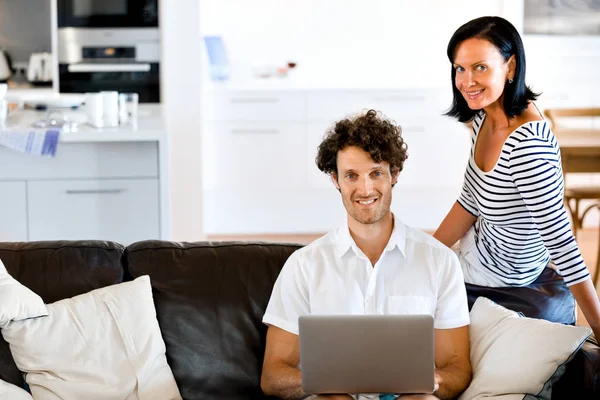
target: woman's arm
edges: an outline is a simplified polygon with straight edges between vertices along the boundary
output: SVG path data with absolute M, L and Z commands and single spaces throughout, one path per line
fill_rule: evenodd
M 600 306 L 598 296 L 591 281 L 590 276 L 571 229 L 563 198 L 564 182 L 562 172 L 559 167 L 560 163 L 560 156 L 550 138 L 533 137 L 521 141 L 512 149 L 511 156 L 510 174 L 519 192 L 553 261 L 575 298 L 597 338 L 600 333 Z
M 453 206 L 436 231 L 433 236 L 448 247 L 452 247 L 461 238 L 462 238 L 477 219 L 477 217 L 470 213 L 457 201 Z

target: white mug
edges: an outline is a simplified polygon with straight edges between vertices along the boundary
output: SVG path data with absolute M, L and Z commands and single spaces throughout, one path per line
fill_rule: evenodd
M 84 111 L 87 118 L 87 123 L 95 127 L 100 128 L 104 127 L 104 101 L 103 96 L 99 93 L 85 93 L 85 102 Z
M 100 94 L 103 100 L 103 113 L 104 127 L 117 127 L 119 124 L 119 98 L 118 100 L 119 93 L 116 91 L 101 91 Z

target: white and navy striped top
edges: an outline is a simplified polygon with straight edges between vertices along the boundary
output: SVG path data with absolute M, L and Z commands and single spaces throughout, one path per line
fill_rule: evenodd
M 568 286 L 589 279 L 589 274 L 571 230 L 563 199 L 564 184 L 559 146 L 548 124 L 544 121 L 532 121 L 519 126 L 505 141 L 498 162 L 490 172 L 483 172 L 474 162 L 474 153 L 477 136 L 486 114 L 481 112 L 474 118 L 471 151 L 465 175 L 463 189 L 458 201 L 468 212 L 478 217 L 475 226 L 475 241 L 478 266 L 483 274 L 490 274 L 508 286 L 523 286 L 533 283 L 551 259 Z

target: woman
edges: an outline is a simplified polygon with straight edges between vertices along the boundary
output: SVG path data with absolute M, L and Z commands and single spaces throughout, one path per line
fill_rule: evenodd
M 600 306 L 598 297 L 571 230 L 563 199 L 564 186 L 559 148 L 547 122 L 543 118 L 533 102 L 538 97 L 525 85 L 525 58 L 523 44 L 517 31 L 511 23 L 500 17 L 483 17 L 468 22 L 456 31 L 448 44 L 447 53 L 452 64 L 453 104 L 447 115 L 457 118 L 461 122 L 472 122 L 472 146 L 462 191 L 459 198 L 433 236 L 451 248 L 461 238 L 459 255 L 467 284 L 472 288 L 489 287 L 524 287 L 539 284 L 541 279 L 557 273 L 547 268 L 552 265 L 563 278 L 559 282 L 563 289 L 555 291 L 553 305 L 570 303 L 574 311 L 573 294 L 596 336 L 600 339 Z M 532 303 L 542 303 L 533 298 Z M 571 291 L 564 288 L 565 283 Z

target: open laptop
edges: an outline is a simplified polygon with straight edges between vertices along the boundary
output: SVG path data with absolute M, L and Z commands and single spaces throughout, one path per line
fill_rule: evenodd
M 434 389 L 434 334 L 433 319 L 431 315 L 354 315 L 338 316 L 312 315 L 299 317 L 299 333 L 302 380 L 303 390 L 307 393 L 390 393 L 394 394 L 411 393 L 432 393 Z

